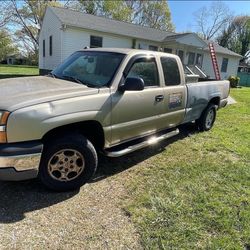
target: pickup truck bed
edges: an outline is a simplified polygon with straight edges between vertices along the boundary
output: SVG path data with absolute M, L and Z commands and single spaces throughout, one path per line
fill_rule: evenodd
M 190 121 L 196 120 L 201 116 L 201 112 L 206 108 L 208 104 L 208 100 L 213 100 L 214 98 L 215 103 L 217 103 L 218 108 L 221 108 L 226 106 L 229 92 L 228 85 L 228 81 L 226 80 L 222 81 L 218 81 L 214 80 L 215 81 L 204 81 L 196 83 L 190 83 L 186 85 L 187 87 L 188 99 L 187 97 L 186 114 L 183 123 L 192 122 Z

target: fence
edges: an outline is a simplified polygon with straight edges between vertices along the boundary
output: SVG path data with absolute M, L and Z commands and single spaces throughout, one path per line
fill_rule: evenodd
M 240 86 L 246 86 L 250 87 L 250 72 L 238 72 L 238 77 L 240 77 Z

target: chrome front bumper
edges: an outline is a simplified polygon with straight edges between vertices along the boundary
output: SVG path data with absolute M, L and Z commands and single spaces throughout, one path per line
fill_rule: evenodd
M 35 178 L 37 177 L 40 162 L 41 154 L 37 154 L 35 155 L 18 156 L 8 157 L 0 157 L 0 180 L 13 181 L 25 180 Z
M 13 181 L 25 180 L 29 179 L 36 178 L 38 174 L 41 157 L 42 149 L 41 145 L 39 150 L 36 145 L 36 148 L 27 147 L 25 144 L 25 151 L 19 147 L 12 147 L 8 146 L 8 150 L 0 148 L 0 180 Z M 25 152 L 25 154 L 19 154 Z

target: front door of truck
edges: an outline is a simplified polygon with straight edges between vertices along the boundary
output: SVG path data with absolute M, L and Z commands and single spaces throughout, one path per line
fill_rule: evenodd
M 158 68 L 154 57 L 141 56 L 141 57 L 132 59 L 132 64 L 130 61 L 125 77 L 139 77 L 144 80 L 145 88 L 141 91 L 128 91 L 122 92 L 118 90 L 112 95 L 112 144 L 116 144 L 130 139 L 146 135 L 159 129 L 160 123 L 160 113 L 162 112 L 163 104 L 163 89 L 160 85 Z

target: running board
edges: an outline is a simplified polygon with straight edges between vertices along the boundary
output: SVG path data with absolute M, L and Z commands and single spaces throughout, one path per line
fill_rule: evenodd
M 109 150 L 104 150 L 104 154 L 109 157 L 119 157 L 135 151 L 146 147 L 150 145 L 153 145 L 160 142 L 161 141 L 172 137 L 178 134 L 179 134 L 179 129 L 177 129 L 175 130 L 161 135 L 157 137 L 158 136 L 153 136 L 151 137 L 147 140 L 134 145 L 128 147 L 124 149 L 122 149 L 118 151 L 108 151 L 113 149 L 111 147 Z

